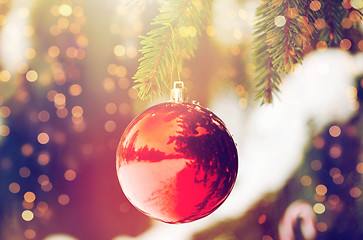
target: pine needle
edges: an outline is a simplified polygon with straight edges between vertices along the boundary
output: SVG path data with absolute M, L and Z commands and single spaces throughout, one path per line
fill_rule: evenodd
M 139 51 L 144 55 L 139 59 L 140 63 L 137 73 L 134 75 L 135 83 L 139 83 L 133 87 L 139 90 L 138 96 L 142 99 L 151 98 L 161 94 L 163 87 L 170 88 L 172 79 L 171 78 L 174 68 L 181 72 L 184 59 L 194 57 L 194 53 L 197 47 L 198 42 L 198 38 L 210 19 L 212 7 L 214 1 L 206 0 L 175 0 L 173 1 L 164 1 L 159 10 L 159 15 L 154 18 L 153 25 L 158 25 L 160 26 L 148 32 L 146 37 L 142 37 L 141 45 L 144 47 Z

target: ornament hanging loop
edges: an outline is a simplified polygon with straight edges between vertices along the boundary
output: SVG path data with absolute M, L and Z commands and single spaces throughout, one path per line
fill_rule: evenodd
M 187 100 L 185 96 L 185 90 L 184 83 L 181 81 L 177 81 L 173 83 L 175 84 L 171 90 L 170 97 L 172 101 L 177 102 L 183 102 Z

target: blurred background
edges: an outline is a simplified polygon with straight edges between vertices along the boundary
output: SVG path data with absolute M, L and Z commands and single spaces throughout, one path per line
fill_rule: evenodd
M 112 240 L 133 239 L 277 239 L 290 230 L 297 240 L 314 236 L 318 239 L 363 239 L 363 218 L 362 187 L 363 161 L 361 137 L 363 133 L 360 103 L 363 90 L 363 39 L 360 31 L 347 29 L 346 41 L 333 49 L 321 48 L 307 55 L 303 66 L 298 66 L 295 72 L 286 77 L 280 98 L 272 105 L 260 107 L 254 99 L 253 66 L 250 60 L 254 14 L 259 1 L 216 0 L 213 12 L 213 20 L 201 36 L 195 59 L 187 60 L 181 74 L 191 98 L 216 112 L 233 134 L 238 147 L 240 162 L 239 178 L 230 197 L 214 214 L 196 222 L 174 226 L 154 221 L 140 213 L 128 202 L 119 185 L 115 167 L 116 148 L 123 131 L 130 121 L 149 106 L 169 99 L 163 97 L 152 102 L 139 100 L 131 78 L 137 70 L 140 53 L 139 36 L 151 30 L 150 22 L 158 13 L 159 1 L 151 1 L 145 8 L 138 6 L 126 7 L 122 0 L 99 1 L 95 0 L 0 0 L 0 240 L 29 239 L 65 240 L 79 239 Z M 313 229 L 300 228 L 307 220 L 315 221 Z M 283 221 L 285 212 L 291 214 L 292 220 Z

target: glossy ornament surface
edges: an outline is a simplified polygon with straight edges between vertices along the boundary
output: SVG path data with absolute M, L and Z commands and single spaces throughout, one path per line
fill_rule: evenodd
M 169 223 L 182 223 L 194 221 L 210 214 L 222 204 L 232 190 L 237 175 L 238 161 L 236 146 L 230 134 L 221 120 L 210 111 L 198 105 L 184 102 L 167 102 L 151 107 L 135 118 L 124 131 L 118 146 L 116 167 L 119 181 L 124 193 L 131 203 L 142 212 L 155 219 Z

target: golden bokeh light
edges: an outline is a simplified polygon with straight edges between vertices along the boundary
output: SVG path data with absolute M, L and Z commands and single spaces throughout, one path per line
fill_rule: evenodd
M 27 229 L 24 231 L 24 235 L 26 239 L 34 239 L 36 236 L 36 232 L 32 229 Z
M 362 17 L 361 16 L 359 12 L 354 10 L 355 11 L 351 11 L 349 14 L 349 18 L 352 22 L 356 22 L 360 21 Z
M 50 119 L 50 115 L 48 111 L 42 110 L 44 111 L 40 111 L 38 114 L 38 119 L 42 122 L 46 122 Z
M 361 174 L 363 174 L 363 163 L 361 162 L 359 163 L 358 163 L 356 167 L 356 171 Z
M 44 144 L 43 145 L 48 143 L 50 138 L 49 139 L 49 135 L 46 133 L 43 132 L 39 134 L 37 138 L 37 139 L 40 144 Z
M 51 182 L 46 183 L 48 184 L 42 185 L 41 184 L 41 188 L 44 192 L 48 192 L 52 190 L 53 186 Z
M 339 168 L 334 168 L 330 169 L 329 173 L 332 178 L 335 178 L 341 175 L 341 172 Z
M 68 116 L 68 112 L 67 108 L 60 108 L 62 109 L 57 109 L 56 114 L 58 117 L 62 119 L 67 117 Z
M 56 46 L 52 46 L 48 48 L 48 55 L 53 58 L 54 58 L 58 57 L 60 53 L 60 49 Z
M 103 81 L 103 86 L 104 90 L 108 93 L 111 93 L 115 91 L 115 83 L 113 79 L 111 78 L 105 78 Z
M 9 71 L 5 70 L 1 70 L 3 71 L 0 71 L 0 81 L 3 82 L 7 82 L 11 79 L 11 75 Z
M 79 125 L 83 123 L 83 120 L 84 122 L 83 116 L 78 117 L 72 116 L 72 121 L 75 125 Z
M 31 210 L 34 206 L 34 202 L 28 202 L 24 200 L 23 199 L 22 204 L 23 208 L 26 209 Z
M 23 167 L 19 169 L 19 174 L 22 178 L 26 178 L 30 176 L 31 173 L 29 168 L 27 167 Z
M 350 3 L 352 7 L 356 9 L 360 9 L 363 8 L 363 0 L 351 0 Z
M 37 160 L 40 165 L 44 166 L 48 164 L 50 160 L 50 156 L 48 152 L 42 152 L 38 155 L 38 159 Z
M 354 101 L 357 99 L 357 95 L 358 93 L 357 88 L 353 86 L 350 86 L 346 88 L 346 93 L 347 97 L 351 100 L 355 100 Z
M 283 27 L 286 23 L 286 18 L 284 16 L 280 15 L 276 17 L 274 21 L 275 25 L 278 27 Z
M 10 108 L 6 106 L 2 106 L 1 108 L 0 106 L 0 117 L 5 118 L 6 118 L 10 116 L 11 112 Z
M 26 210 L 22 212 L 22 217 L 24 221 L 31 221 L 34 217 L 34 216 L 33 212 L 29 210 Z
M 348 29 L 352 27 L 353 26 L 353 22 L 349 19 L 351 18 L 343 18 L 341 22 L 342 27 L 346 29 Z
M 47 94 L 47 98 L 50 102 L 54 102 L 54 99 L 57 93 L 55 90 L 50 90 Z
M 74 47 L 70 47 L 66 49 L 66 54 L 68 58 L 73 59 L 71 58 L 76 58 L 78 55 L 78 49 Z
M 318 51 L 323 51 L 327 50 L 328 46 L 326 42 L 324 41 L 319 41 L 316 45 L 317 52 Z
M 343 151 L 341 146 L 337 144 L 334 144 L 329 150 L 329 155 L 333 158 L 339 158 L 341 156 L 342 152 Z
M 10 134 L 10 128 L 6 125 L 0 125 L 0 136 L 6 137 L 7 136 Z
M 301 184 L 304 186 L 310 186 L 312 184 L 312 180 L 310 176 L 305 175 L 301 177 L 300 180 Z
M 65 170 L 64 177 L 67 181 L 74 181 L 76 179 L 77 175 L 75 171 L 71 169 L 68 169 L 66 172 Z
M 61 205 L 68 205 L 70 201 L 70 197 L 66 194 L 62 194 L 58 196 L 58 203 Z
M 57 93 L 54 97 L 54 102 L 56 107 L 58 108 L 62 108 L 64 107 L 66 103 L 66 99 L 65 95 L 61 93 Z
M 117 111 L 117 105 L 115 103 L 109 102 L 111 103 L 106 104 L 105 109 L 106 113 L 107 113 L 111 115 L 116 113 Z
M 68 91 L 70 95 L 74 96 L 78 96 L 82 93 L 82 89 L 81 85 L 77 84 L 73 84 L 69 87 Z
M 109 132 L 111 132 L 115 131 L 116 127 L 116 123 L 114 121 L 110 120 L 106 122 L 104 126 L 106 131 Z
M 28 193 L 27 191 L 24 195 L 24 200 L 29 203 L 34 202 L 36 198 L 35 194 L 34 193 L 29 191 Z
M 350 193 L 351 197 L 355 198 L 359 198 L 361 196 L 362 192 L 360 188 L 358 187 L 353 187 L 350 191 Z
M 72 115 L 77 118 L 82 117 L 83 113 L 83 108 L 80 106 L 76 106 L 72 108 Z
M 71 23 L 69 27 L 69 30 L 72 34 L 76 34 L 75 35 L 80 33 L 81 31 L 81 25 L 78 23 Z M 77 41 L 78 46 L 82 47 L 78 40 Z
M 116 75 L 117 67 L 117 65 L 112 63 L 113 64 L 109 64 L 107 67 L 107 72 L 111 75 Z
M 342 39 L 340 43 L 340 48 L 344 50 L 349 50 L 351 48 L 352 44 L 350 40 L 348 39 Z
M 317 11 L 321 9 L 321 5 L 320 1 L 314 0 L 315 1 L 311 1 L 310 5 L 310 9 L 313 11 Z
M 15 194 L 19 192 L 20 190 L 20 185 L 18 183 L 14 182 L 9 185 L 9 190 L 10 192 Z
M 26 74 L 26 79 L 30 82 L 35 82 L 38 78 L 38 73 L 34 70 L 29 70 Z
M 315 20 L 314 25 L 315 26 L 317 30 L 321 30 L 325 28 L 326 27 L 326 23 L 324 19 L 323 18 L 319 18 Z
M 33 153 L 34 149 L 31 144 L 25 143 L 27 144 L 22 145 L 21 149 L 21 153 L 25 156 L 29 156 Z
M 326 232 L 328 228 L 328 225 L 324 222 L 320 222 L 316 224 L 316 229 L 320 232 Z
M 325 212 L 325 208 L 324 204 L 320 203 L 316 203 L 313 207 L 314 212 L 318 214 L 323 214 Z
M 114 54 L 119 57 L 121 57 L 125 55 L 126 54 L 126 50 L 124 46 L 120 45 L 116 45 L 114 48 Z
M 325 185 L 319 184 L 321 185 L 316 186 L 315 190 L 318 195 L 322 196 L 326 194 L 327 192 L 327 187 Z
M 66 4 L 61 4 L 63 5 L 60 5 L 58 10 L 60 15 L 67 17 L 71 15 L 72 13 L 72 7 L 70 5 Z
M 121 77 L 125 77 L 127 74 L 127 68 L 124 66 L 118 66 L 116 70 L 116 75 L 121 78 Z
M 58 18 L 57 24 L 58 28 L 62 30 L 67 29 L 69 25 L 70 24 L 68 19 L 66 18 L 60 18 L 59 20 Z
M 25 55 L 27 59 L 34 59 L 36 56 L 36 52 L 34 48 L 29 48 L 25 51 Z
M 230 50 L 233 55 L 236 56 L 240 54 L 240 50 L 239 46 L 234 44 L 234 45 L 231 46 Z
M 322 168 L 322 164 L 320 160 L 313 160 L 311 163 L 311 167 L 314 171 L 318 171 Z
M 339 137 L 341 133 L 341 130 L 339 126 L 335 125 L 334 125 L 330 127 L 329 130 L 329 134 L 333 137 Z
M 47 175 L 43 174 L 39 176 L 38 179 L 38 183 L 42 186 L 47 185 L 50 181 L 49 182 L 49 177 Z
M 84 15 L 84 11 L 82 7 L 80 6 L 75 6 L 73 9 L 73 14 L 74 16 L 80 18 L 78 17 L 83 17 Z

